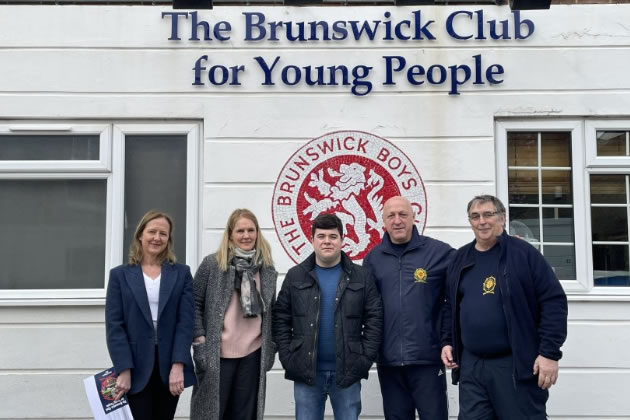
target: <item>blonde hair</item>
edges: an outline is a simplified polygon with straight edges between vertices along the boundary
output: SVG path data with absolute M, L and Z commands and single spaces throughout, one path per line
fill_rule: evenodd
M 216 253 L 216 259 L 219 266 L 220 270 L 224 272 L 228 271 L 229 264 L 234 252 L 234 245 L 231 240 L 232 233 L 237 222 L 242 218 L 246 218 L 254 223 L 256 230 L 256 238 L 255 245 L 256 253 L 253 260 L 265 267 L 272 267 L 273 263 L 270 246 L 263 236 L 260 230 L 257 218 L 249 209 L 239 209 L 234 210 L 229 217 L 224 232 L 219 248 Z
M 176 261 L 176 257 L 174 253 L 173 237 L 172 234 L 174 227 L 172 218 L 166 213 L 156 210 L 150 210 L 144 214 L 144 215 L 139 222 L 134 233 L 134 239 L 129 249 L 128 260 L 129 264 L 139 264 L 142 262 L 143 256 L 142 246 L 140 238 L 147 224 L 154 219 L 162 218 L 166 219 L 169 225 L 169 236 L 166 248 L 158 255 L 158 259 L 161 264 L 167 261 L 173 265 Z

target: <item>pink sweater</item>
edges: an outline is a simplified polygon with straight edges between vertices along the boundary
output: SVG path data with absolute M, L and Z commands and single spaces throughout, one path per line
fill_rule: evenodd
M 237 292 L 234 291 L 227 309 L 225 313 L 221 338 L 221 358 L 239 358 L 247 356 L 260 348 L 262 344 L 261 328 L 262 322 L 262 317 L 258 316 L 253 318 L 244 318 L 243 313 Z M 260 279 L 259 272 L 255 274 L 256 289 L 260 292 Z

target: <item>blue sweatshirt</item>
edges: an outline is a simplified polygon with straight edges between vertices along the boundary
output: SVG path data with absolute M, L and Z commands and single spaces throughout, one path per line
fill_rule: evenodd
M 335 302 L 337 286 L 342 273 L 342 268 L 341 263 L 332 267 L 326 268 L 315 265 L 315 270 L 320 290 L 320 314 L 318 330 L 317 355 L 317 369 L 335 371 L 336 365 L 335 331 L 334 322 Z

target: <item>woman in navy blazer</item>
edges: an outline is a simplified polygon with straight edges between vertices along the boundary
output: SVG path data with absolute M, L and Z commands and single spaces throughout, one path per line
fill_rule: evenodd
M 194 304 L 191 273 L 188 266 L 176 263 L 172 239 L 173 221 L 167 214 L 152 209 L 144 215 L 137 226 L 129 254 L 129 264 L 118 266 L 110 271 L 105 308 L 107 346 L 118 377 L 116 384 L 116 400 L 126 394 L 135 420 L 173 419 L 179 397 L 185 388 L 196 383 L 190 351 L 194 324 Z

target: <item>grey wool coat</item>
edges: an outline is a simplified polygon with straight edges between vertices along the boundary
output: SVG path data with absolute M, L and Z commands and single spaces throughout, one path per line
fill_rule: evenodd
M 193 346 L 193 355 L 198 384 L 193 387 L 190 416 L 191 420 L 219 420 L 220 341 L 224 316 L 234 290 L 235 270 L 231 264 L 227 272 L 222 272 L 219 268 L 215 253 L 204 258 L 194 277 L 195 317 L 194 337 L 205 336 L 205 343 Z M 265 401 L 266 373 L 273 366 L 276 349 L 272 339 L 271 325 L 272 321 L 271 312 L 275 299 L 277 272 L 272 268 L 260 268 L 261 294 L 267 311 L 262 316 L 262 338 L 261 361 L 257 407 L 257 420 L 263 420 Z

